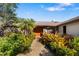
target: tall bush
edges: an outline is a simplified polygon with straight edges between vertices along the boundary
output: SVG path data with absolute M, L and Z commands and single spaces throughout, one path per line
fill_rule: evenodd
M 31 44 L 31 40 L 27 37 L 27 39 L 23 34 L 19 34 L 13 33 L 8 37 L 7 36 L 5 37 L 0 37 L 0 55 L 15 55 L 20 52 L 23 52 L 25 50 L 23 49 L 28 49 L 29 48 Z

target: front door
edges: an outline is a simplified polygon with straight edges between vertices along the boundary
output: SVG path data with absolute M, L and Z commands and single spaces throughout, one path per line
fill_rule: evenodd
M 36 37 L 40 37 L 42 35 L 43 31 L 43 27 L 39 26 L 37 26 L 34 30 L 34 32 Z
M 63 26 L 63 34 L 66 34 L 66 26 Z

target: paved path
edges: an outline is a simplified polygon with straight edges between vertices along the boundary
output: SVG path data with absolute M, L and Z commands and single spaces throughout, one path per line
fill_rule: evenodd
M 45 48 L 45 46 L 41 44 L 38 40 L 39 39 L 35 39 L 32 44 L 31 47 L 31 51 L 29 53 L 25 52 L 17 55 L 18 56 L 52 56 L 52 54 L 49 50 Z

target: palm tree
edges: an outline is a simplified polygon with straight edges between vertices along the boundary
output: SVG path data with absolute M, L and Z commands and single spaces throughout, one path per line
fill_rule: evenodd
M 16 17 L 16 13 L 15 13 L 17 6 L 17 4 L 13 3 L 1 3 L 0 6 L 0 15 L 3 19 L 3 21 L 10 20 L 14 19 Z
M 4 31 L 7 26 L 11 26 L 12 26 L 13 22 L 14 21 L 16 17 L 16 13 L 15 13 L 17 6 L 17 4 L 13 3 L 0 3 L 0 16 L 2 23 L 0 29 L 1 27 L 0 32 L 0 37 L 3 33 L 4 35 Z M 11 27 L 9 27 L 9 28 L 10 28 Z
M 25 20 L 21 20 L 23 21 L 20 27 L 21 27 L 21 29 L 24 33 L 25 35 L 30 34 L 33 30 L 33 29 L 35 26 L 35 21 L 32 19 L 23 19 Z

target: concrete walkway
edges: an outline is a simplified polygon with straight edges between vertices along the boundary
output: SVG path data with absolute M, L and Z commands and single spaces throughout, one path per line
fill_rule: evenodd
M 28 53 L 26 52 L 18 54 L 17 56 L 52 56 L 53 55 L 49 50 L 45 48 L 45 46 L 41 44 L 38 40 L 39 39 L 35 39 L 32 44 L 31 47 L 31 51 Z

